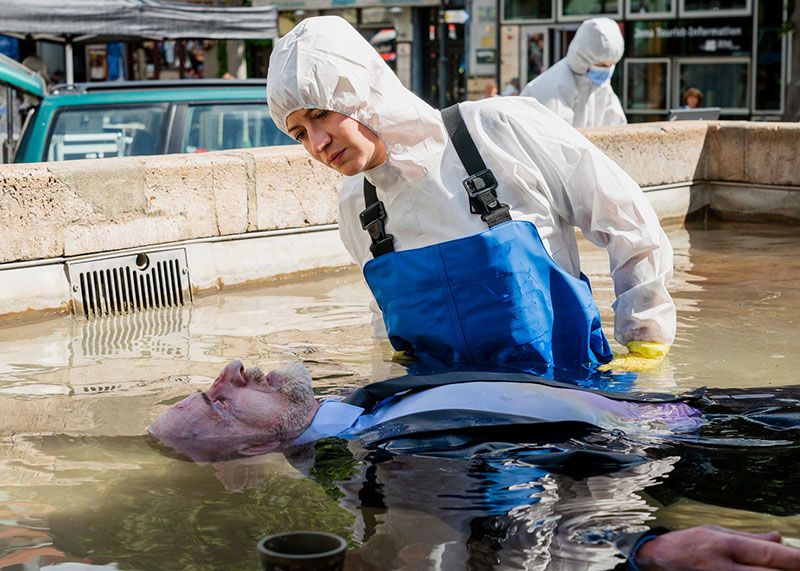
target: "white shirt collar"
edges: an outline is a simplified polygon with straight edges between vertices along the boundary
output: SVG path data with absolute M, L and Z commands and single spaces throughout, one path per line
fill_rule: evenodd
M 349 429 L 364 412 L 363 408 L 333 400 L 327 400 L 322 402 L 310 425 L 291 445 L 301 445 L 327 437 L 339 435 Z

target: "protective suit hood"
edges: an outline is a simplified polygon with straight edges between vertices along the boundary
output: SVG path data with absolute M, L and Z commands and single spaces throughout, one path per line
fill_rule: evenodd
M 617 23 L 608 18 L 595 18 L 583 22 L 577 31 L 575 36 L 568 48 L 566 59 L 571 70 L 577 74 L 585 74 L 589 66 L 601 62 L 618 62 L 622 57 L 624 50 L 624 40 Z
M 287 134 L 286 120 L 291 113 L 300 109 L 326 109 L 352 117 L 376 133 L 387 148 L 387 162 L 364 174 L 377 186 L 400 179 L 409 182 L 424 175 L 432 161 L 439 157 L 447 144 L 447 135 L 439 113 L 405 88 L 397 77 L 371 45 L 345 20 L 337 16 L 323 16 L 305 19 L 277 42 L 270 58 L 267 87 L 269 109 L 275 124 Z
M 534 98 L 576 128 L 605 126 L 625 124 L 627 120 L 621 104 L 608 81 L 599 84 L 593 83 L 587 73 L 589 67 L 601 62 L 618 62 L 624 53 L 624 42 L 617 23 L 607 18 L 595 18 L 582 23 L 569 46 L 565 57 L 525 86 L 520 95 Z

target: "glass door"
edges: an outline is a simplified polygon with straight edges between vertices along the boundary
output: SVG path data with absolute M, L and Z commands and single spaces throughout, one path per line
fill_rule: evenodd
M 520 84 L 522 87 L 537 77 L 547 68 L 550 57 L 548 42 L 548 31 L 546 26 L 522 26 L 520 33 Z

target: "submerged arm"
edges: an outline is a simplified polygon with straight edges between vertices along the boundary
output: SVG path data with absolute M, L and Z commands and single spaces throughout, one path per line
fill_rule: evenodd
M 752 569 L 765 570 L 800 571 L 800 550 L 781 544 L 781 535 L 777 532 L 757 534 L 736 531 L 717 526 L 709 525 L 671 532 L 660 535 L 640 545 L 635 555 L 634 566 L 643 571 L 664 571 L 691 570 L 695 571 L 742 570 Z

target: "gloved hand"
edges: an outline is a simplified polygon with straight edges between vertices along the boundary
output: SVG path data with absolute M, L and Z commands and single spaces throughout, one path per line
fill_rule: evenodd
M 391 358 L 391 361 L 398 363 L 402 365 L 407 365 L 413 362 L 414 358 L 412 354 L 408 353 L 405 351 L 394 351 L 394 352 Z
M 598 371 L 631 372 L 644 372 L 652 369 L 658 366 L 669 352 L 670 346 L 664 343 L 637 341 L 631 341 L 626 346 L 629 352 L 625 354 L 614 354 L 614 358 L 608 363 L 598 367 Z

